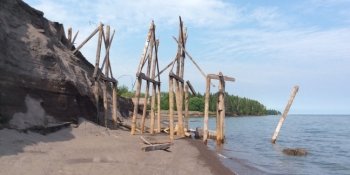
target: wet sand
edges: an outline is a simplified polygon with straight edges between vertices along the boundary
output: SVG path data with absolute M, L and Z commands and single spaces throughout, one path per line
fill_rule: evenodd
M 4 129 L 0 131 L 0 174 L 23 175 L 45 175 L 49 174 L 58 175 L 68 175 L 121 174 L 233 174 L 230 170 L 223 165 L 218 158 L 215 152 L 211 151 L 199 141 L 188 139 L 179 139 L 174 141 L 174 145 L 170 147 L 169 151 L 157 150 L 159 151 L 144 152 L 140 149 L 144 145 L 138 135 L 131 136 L 128 131 L 118 130 L 110 130 L 87 121 L 82 121 L 77 128 L 70 127 L 45 136 L 35 133 L 30 132 L 26 133 L 21 133 L 15 130 Z

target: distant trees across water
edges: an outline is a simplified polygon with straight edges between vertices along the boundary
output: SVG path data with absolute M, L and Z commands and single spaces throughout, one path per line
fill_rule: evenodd
M 274 115 L 278 115 L 282 113 L 278 111 L 273 109 L 267 109 L 264 105 L 257 101 L 252 99 L 227 94 L 226 92 L 225 97 L 225 107 L 226 115 L 233 116 L 249 116 Z M 204 106 L 205 102 L 203 94 L 198 93 L 195 95 L 190 95 L 189 100 L 189 111 L 197 111 L 204 112 Z M 169 96 L 168 92 L 161 92 L 161 110 L 169 110 Z M 118 88 L 118 94 L 124 97 L 128 98 L 132 98 L 135 92 L 130 92 L 126 86 L 122 86 Z M 217 93 L 213 94 L 210 94 L 209 111 L 215 112 L 216 110 L 217 97 Z M 174 107 L 176 110 L 176 105 Z

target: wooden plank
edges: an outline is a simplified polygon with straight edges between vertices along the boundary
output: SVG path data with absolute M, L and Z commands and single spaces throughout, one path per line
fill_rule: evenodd
M 278 124 L 272 137 L 271 143 L 272 141 L 273 145 L 276 141 L 281 128 L 287 116 L 291 106 L 297 93 L 299 89 L 299 86 L 294 86 L 292 90 L 290 98 L 280 119 Z
M 204 128 L 203 126 L 204 132 L 203 141 L 206 145 L 207 142 L 208 136 L 208 127 L 209 111 L 209 106 L 210 90 L 210 79 L 208 76 L 206 79 L 206 88 L 205 101 L 204 118 Z
M 225 114 L 225 93 L 219 93 L 219 105 L 217 110 L 218 112 L 218 126 L 216 134 L 217 134 L 216 136 L 217 144 L 220 145 L 224 142 L 224 132 Z M 225 82 L 223 79 L 222 73 L 220 71 L 219 76 L 220 74 L 219 91 L 224 92 L 225 92 Z
M 212 79 L 220 80 L 220 76 L 215 74 L 208 74 L 208 77 Z M 235 78 L 224 76 L 223 77 L 225 81 L 229 81 L 234 82 L 235 80 Z
M 71 42 L 70 48 L 69 49 L 71 50 L 73 45 L 74 45 L 76 39 L 79 33 L 79 31 L 77 31 L 77 32 L 74 36 Z
M 102 39 L 102 33 L 103 27 L 102 29 L 103 25 L 101 23 L 99 29 L 98 44 L 96 54 L 96 58 L 94 71 L 93 78 L 96 78 L 98 70 L 99 70 L 100 56 L 101 51 Z
M 158 144 L 143 146 L 141 149 L 146 152 L 150 151 L 161 150 L 165 150 L 169 149 L 172 144 L 173 143 L 166 143 L 164 144 Z

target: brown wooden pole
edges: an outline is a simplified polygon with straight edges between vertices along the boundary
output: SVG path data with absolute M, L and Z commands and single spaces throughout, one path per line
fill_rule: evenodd
M 170 140 L 173 141 L 174 139 L 174 100 L 173 83 L 173 78 L 169 76 L 169 122 L 170 136 Z
M 203 136 L 203 140 L 205 144 L 207 143 L 208 135 L 208 127 L 209 111 L 209 106 L 210 90 L 210 78 L 208 77 L 206 77 L 206 89 L 205 100 L 204 119 Z
M 185 120 L 184 124 L 185 122 L 185 127 L 188 132 L 189 126 L 188 127 L 189 116 L 189 88 L 187 84 L 185 86 Z
M 141 77 L 137 77 L 136 86 L 135 98 L 136 100 L 134 105 L 133 114 L 131 130 L 131 134 L 133 135 L 135 134 L 136 126 L 136 120 L 138 112 L 139 101 L 141 88 L 142 81 Z
M 79 31 L 77 31 L 77 32 L 74 36 L 71 42 L 71 47 L 68 49 L 71 49 L 74 44 L 77 37 L 79 33 Z
M 299 89 L 299 86 L 294 86 L 294 88 L 292 90 L 290 98 L 280 119 L 278 124 L 272 137 L 271 143 L 272 141 L 273 145 L 276 141 L 279 133 L 284 121 L 286 118 L 288 114 L 290 108 Z
M 100 54 L 101 50 L 102 34 L 102 29 L 103 25 L 101 23 L 99 27 L 98 26 L 99 35 L 97 49 L 96 54 L 95 71 L 99 69 Z M 95 79 L 94 86 L 95 99 L 96 103 L 97 117 L 97 121 L 99 122 L 100 113 L 99 104 L 99 80 L 97 79 Z

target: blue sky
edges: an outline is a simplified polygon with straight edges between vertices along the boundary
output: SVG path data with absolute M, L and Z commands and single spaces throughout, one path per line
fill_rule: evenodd
M 150 22 L 154 20 L 157 27 L 155 32 L 160 40 L 159 53 L 160 65 L 161 69 L 175 57 L 177 45 L 170 36 L 177 36 L 178 28 L 178 16 L 181 15 L 188 31 L 187 50 L 204 70 L 207 73 L 217 73 L 221 71 L 226 75 L 234 77 L 238 80 L 234 83 L 227 83 L 226 91 L 232 94 L 246 97 L 258 100 L 270 108 L 283 111 L 293 86 L 298 84 L 300 88 L 290 112 L 296 114 L 304 113 L 313 114 L 350 114 L 350 0 L 296 0 L 292 1 L 280 0 L 263 1 L 259 0 L 241 1 L 211 0 L 132 0 L 128 1 L 116 0 L 85 1 L 71 0 L 24 0 L 30 5 L 44 12 L 47 19 L 63 23 L 66 29 L 72 26 L 74 34 L 79 29 L 77 44 L 86 38 L 96 27 L 100 21 L 116 30 L 115 38 L 111 49 L 111 59 L 114 76 L 118 78 L 119 82 L 131 88 L 134 81 L 136 71 Z M 204 92 L 205 86 L 205 80 L 189 60 L 186 60 L 185 79 L 190 80 L 197 91 Z M 93 64 L 96 50 L 96 40 L 92 40 L 81 51 Z M 168 90 L 166 73 L 162 77 L 162 88 L 164 92 Z M 212 86 L 213 92 L 217 88 Z

